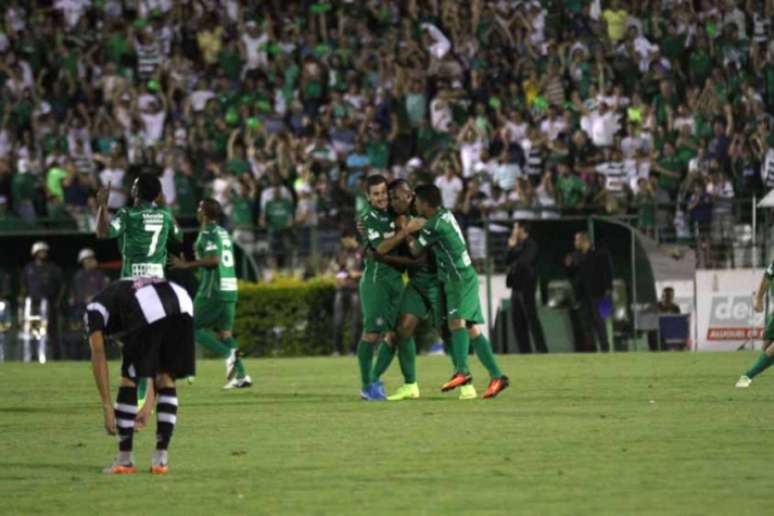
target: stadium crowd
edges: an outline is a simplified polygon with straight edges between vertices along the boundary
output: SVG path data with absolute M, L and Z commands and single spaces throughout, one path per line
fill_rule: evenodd
M 678 1 L 497 0 L 240 1 L 234 0 L 42 0 L 6 2 L 0 37 L 0 229 L 68 225 L 93 230 L 94 190 L 101 184 L 110 187 L 109 207 L 114 210 L 126 205 L 131 179 L 144 170 L 160 175 L 166 203 L 184 225 L 193 225 L 197 200 L 207 193 L 223 203 L 237 242 L 255 242 L 254 225 L 266 229 L 280 248 L 288 245 L 288 234 L 304 227 L 351 227 L 355 213 L 364 205 L 363 179 L 373 173 L 433 181 L 442 190 L 444 207 L 455 209 L 469 232 L 484 220 L 543 217 L 586 213 L 629 214 L 646 233 L 689 238 L 697 224 L 723 240 L 733 232 L 735 199 L 748 199 L 774 184 L 774 135 L 770 113 L 774 107 L 774 41 L 770 41 L 774 0 Z

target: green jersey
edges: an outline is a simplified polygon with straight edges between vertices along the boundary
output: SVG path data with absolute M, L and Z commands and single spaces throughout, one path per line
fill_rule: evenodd
M 279 231 L 287 229 L 292 225 L 293 219 L 293 204 L 290 200 L 283 198 L 278 199 L 272 199 L 266 202 L 264 209 L 264 213 L 267 224 L 270 231 Z
M 437 212 L 427 220 L 417 239 L 417 246 L 421 249 L 434 246 L 433 250 L 439 278 L 443 281 L 450 279 L 462 279 L 463 273 L 473 269 L 471 260 L 462 231 L 453 214 L 445 209 L 439 208 Z
M 121 278 L 130 278 L 142 276 L 164 277 L 164 267 L 167 261 L 167 243 L 170 236 L 176 240 L 180 240 L 180 230 L 168 210 L 160 208 L 150 203 L 141 203 L 136 206 L 120 209 L 111 222 L 109 228 L 109 238 L 118 238 L 123 260 Z
M 395 224 L 393 218 L 388 212 L 379 210 L 373 207 L 369 204 L 360 214 L 360 218 L 364 227 L 365 233 L 366 246 L 375 250 L 383 240 L 393 237 L 395 234 Z M 363 278 L 370 282 L 376 282 L 380 280 L 400 280 L 402 275 L 400 271 L 389 265 L 366 257 Z
M 209 224 L 202 229 L 195 243 L 195 254 L 197 259 L 216 255 L 219 259 L 219 266 L 211 268 L 202 268 L 199 286 L 195 298 L 213 298 L 225 301 L 236 301 L 238 294 L 237 278 L 235 273 L 232 241 L 227 231 L 223 228 L 215 224 Z

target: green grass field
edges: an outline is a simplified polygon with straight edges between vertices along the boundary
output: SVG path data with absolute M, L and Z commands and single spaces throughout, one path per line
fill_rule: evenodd
M 764 375 L 746 392 L 732 388 L 737 376 L 753 359 L 753 353 L 683 354 L 636 353 L 592 356 L 564 355 L 501 358 L 513 385 L 496 400 L 459 402 L 452 394 L 441 394 L 437 388 L 449 375 L 448 358 L 421 358 L 418 367 L 423 400 L 396 403 L 359 401 L 355 359 L 343 358 L 251 360 L 247 366 L 256 384 L 250 391 L 222 392 L 223 365 L 218 361 L 201 361 L 195 385 L 181 385 L 178 425 L 170 451 L 171 473 L 163 478 L 146 473 L 153 444 L 153 429 L 135 437 L 135 454 L 143 473 L 115 478 L 99 473 L 114 455 L 115 441 L 104 434 L 99 406 L 88 363 L 0 364 L 0 514 L 102 514 L 122 512 L 158 514 L 515 514 L 764 514 L 771 510 L 771 409 L 774 374 Z M 396 363 L 385 378 L 389 391 L 400 383 Z M 487 379 L 473 357 L 477 388 L 482 393 Z

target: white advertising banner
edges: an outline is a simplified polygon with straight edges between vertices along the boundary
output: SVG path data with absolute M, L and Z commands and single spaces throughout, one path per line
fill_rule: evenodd
M 763 273 L 763 269 L 740 269 L 736 270 L 700 270 L 696 272 L 696 284 L 697 350 L 702 351 L 733 351 L 745 346 L 758 348 L 763 329 L 764 317 L 763 313 L 755 313 L 753 309 L 754 296 Z

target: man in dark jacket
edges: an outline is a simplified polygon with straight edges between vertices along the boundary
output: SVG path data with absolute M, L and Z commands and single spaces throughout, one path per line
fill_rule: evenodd
M 543 329 L 537 313 L 535 298 L 537 283 L 537 274 L 536 265 L 538 254 L 538 245 L 530 235 L 531 227 L 523 222 L 516 222 L 508 242 L 509 251 L 508 256 L 509 270 L 507 278 L 507 286 L 512 289 L 511 300 L 512 320 L 517 343 L 520 353 L 531 353 L 529 333 L 531 332 L 536 352 L 547 353 Z
M 593 351 L 595 334 L 601 351 L 605 352 L 609 351 L 609 344 L 605 324 L 600 313 L 600 304 L 605 298 L 609 298 L 612 288 L 613 271 L 609 254 L 603 250 L 598 250 L 593 247 L 589 234 L 585 232 L 577 232 L 574 239 L 575 251 L 565 258 L 565 265 L 572 281 L 580 311 L 581 324 L 586 341 L 592 344 L 592 349 L 583 351 Z

